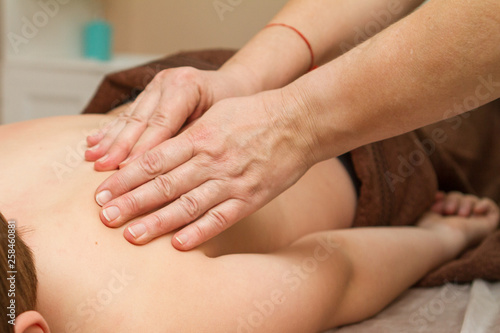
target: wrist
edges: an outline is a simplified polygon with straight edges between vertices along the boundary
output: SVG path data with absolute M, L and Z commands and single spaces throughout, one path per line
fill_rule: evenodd
M 250 95 L 263 91 L 281 88 L 295 80 L 302 75 L 307 72 L 311 65 L 311 51 L 301 34 L 299 34 L 291 29 L 280 27 L 264 28 L 250 41 L 220 68 L 217 72 L 227 76 L 235 83 L 233 88 L 238 88 L 239 96 Z
M 293 84 L 283 88 L 264 92 L 262 94 L 263 104 L 269 120 L 269 126 L 271 126 L 287 140 L 290 151 L 298 157 L 308 169 L 323 159 L 320 151 L 319 142 L 316 133 L 316 126 L 315 114 L 312 107 L 297 88 Z
M 297 132 L 307 144 L 309 149 L 308 164 L 312 165 L 321 161 L 338 156 L 355 148 L 352 144 L 357 136 L 359 126 L 352 122 L 347 122 L 344 118 L 348 113 L 345 109 L 342 96 L 334 93 L 329 93 L 329 89 L 321 89 L 321 84 L 317 84 L 317 77 L 311 77 L 320 74 L 319 69 L 318 72 L 309 74 L 281 89 L 282 101 L 284 108 L 286 114 L 293 119 Z
M 253 95 L 264 90 L 262 85 L 254 71 L 248 67 L 235 61 L 230 61 L 221 67 L 220 69 L 215 72 L 221 82 L 215 87 L 214 98 L 215 102 L 227 98 Z

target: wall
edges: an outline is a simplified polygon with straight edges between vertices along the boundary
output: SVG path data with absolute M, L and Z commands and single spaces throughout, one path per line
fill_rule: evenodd
M 4 37 L 0 37 L 0 125 L 3 122 L 2 117 L 3 112 L 2 107 L 3 103 L 4 79 L 4 62 L 5 54 L 4 56 L 5 48 Z M 5 27 L 5 20 L 4 15 L 0 15 L 0 36 L 4 36 L 6 30 Z M 0 1 L 0 13 L 5 13 L 5 5 L 3 1 Z
M 233 48 L 239 48 L 271 19 L 288 0 L 103 0 L 106 16 L 112 23 L 115 29 L 115 51 L 129 53 L 164 54 L 182 50 L 220 47 Z
M 99 16 L 101 4 L 99 0 L 1 0 L 3 8 L 0 16 L 4 19 L 5 33 L 1 35 L 4 55 L 15 57 L 19 56 L 42 57 L 77 58 L 82 56 L 82 31 L 84 24 L 93 18 Z

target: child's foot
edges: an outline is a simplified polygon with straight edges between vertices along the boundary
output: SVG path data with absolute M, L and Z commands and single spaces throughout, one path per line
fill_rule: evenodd
M 421 227 L 431 229 L 443 231 L 448 234 L 457 233 L 464 238 L 466 247 L 479 243 L 498 227 L 499 221 L 499 208 L 493 201 L 487 198 L 479 198 L 472 195 L 468 195 L 458 192 L 451 192 L 447 194 L 440 192 L 436 195 L 436 201 L 429 212 L 423 215 L 417 225 Z

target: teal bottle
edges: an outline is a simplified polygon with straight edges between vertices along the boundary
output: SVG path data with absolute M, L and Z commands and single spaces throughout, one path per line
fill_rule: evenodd
M 113 30 L 111 25 L 107 22 L 103 20 L 93 20 L 85 25 L 84 34 L 84 54 L 85 58 L 93 59 L 103 61 L 108 61 L 112 59 Z

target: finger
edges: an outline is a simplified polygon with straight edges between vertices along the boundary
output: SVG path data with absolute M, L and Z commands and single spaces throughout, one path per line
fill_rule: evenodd
M 150 88 L 147 95 L 142 98 L 141 101 L 134 105 L 130 115 L 125 119 L 126 125 L 115 138 L 104 143 L 102 145 L 109 149 L 105 152 L 108 156 L 107 158 L 96 163 L 96 170 L 100 170 L 104 171 L 116 169 L 121 162 L 125 160 L 138 140 L 146 129 L 147 128 L 149 119 L 153 113 L 158 102 L 160 93 L 158 89 Z
M 95 133 L 91 135 L 87 136 L 87 143 L 88 147 L 92 147 L 99 143 L 112 128 L 120 121 L 120 117 L 115 117 L 114 119 L 108 122 L 100 129 Z
M 458 214 L 459 216 L 468 217 L 472 214 L 472 211 L 473 207 L 478 200 L 478 198 L 474 196 L 470 195 L 465 195 L 460 201 L 459 205 Z
M 133 156 L 131 155 L 128 157 L 122 162 L 118 165 L 119 170 L 120 169 L 124 169 L 123 168 L 130 164 L 142 155 L 141 153 L 141 155 L 137 155 Z
M 106 124 L 103 124 L 102 128 L 95 133 L 87 137 L 87 144 L 89 148 L 90 148 L 100 143 L 100 142 L 111 129 L 120 121 L 125 117 L 131 114 L 132 105 L 128 104 L 123 105 L 118 107 L 109 114 L 117 115 L 111 121 L 107 121 Z M 117 111 L 120 111 L 120 113 L 116 114 Z M 138 98 L 139 99 L 140 95 Z
M 128 158 L 119 165 L 120 169 L 133 161 L 138 157 L 143 154 L 147 151 L 155 147 L 173 136 L 176 132 L 171 131 L 167 129 L 152 125 L 148 125 L 147 129 L 139 139 L 131 151 Z
M 102 206 L 114 199 L 128 192 L 153 179 L 172 170 L 192 158 L 194 149 L 190 141 L 185 139 L 184 136 L 179 136 L 166 141 L 152 150 L 147 152 L 132 163 L 111 176 L 100 185 L 96 191 L 96 202 Z
M 445 193 L 441 191 L 437 191 L 435 195 L 435 201 L 433 205 L 431 207 L 431 211 L 438 214 L 443 214 L 444 204 Z
M 96 133 L 87 137 L 87 146 L 90 148 L 96 145 L 103 139 L 105 134 L 103 134 L 105 133 L 101 130 Z
M 437 202 L 436 202 L 432 205 L 431 210 L 431 211 L 442 215 L 444 212 L 444 201 L 442 200 Z
M 103 136 L 102 140 L 97 144 L 92 147 L 85 152 L 85 159 L 88 161 L 97 161 L 105 156 L 110 144 L 114 141 L 114 139 L 121 131 L 125 126 L 125 122 L 123 118 L 118 118 L 112 121 L 110 125 L 111 127 Z
M 108 123 L 95 133 L 91 135 L 87 136 L 87 146 L 90 148 L 98 144 L 112 128 L 116 125 L 119 120 L 119 117 L 115 117 L 112 121 L 106 122 Z
M 228 194 L 220 189 L 215 181 L 208 181 L 197 188 L 183 195 L 178 199 L 166 207 L 154 213 L 149 215 L 137 222 L 127 228 L 125 232 L 125 236 L 127 240 L 134 244 L 145 244 L 162 235 L 166 234 L 195 220 L 208 210 L 228 198 Z
M 476 215 L 483 215 L 487 214 L 490 209 L 492 205 L 490 200 L 486 198 L 482 198 L 474 205 L 473 209 L 473 213 Z
M 174 247 L 180 250 L 188 250 L 192 249 L 214 237 L 230 227 L 238 221 L 248 215 L 244 208 L 244 204 L 242 201 L 235 199 L 230 199 L 213 208 L 197 221 L 187 226 L 175 234 L 172 240 L 172 243 Z
M 486 198 L 482 199 L 486 201 L 487 209 L 487 213 L 486 214 L 493 218 L 496 221 L 494 222 L 499 222 L 500 216 L 500 210 L 497 204 L 492 200 L 488 198 Z
M 136 217 L 147 213 L 161 206 L 174 200 L 183 194 L 188 192 L 206 182 L 208 178 L 206 174 L 196 166 L 196 163 L 189 163 L 189 162 L 176 168 L 170 172 L 159 176 L 132 191 L 125 194 L 110 202 L 104 206 L 101 212 L 101 219 L 103 223 L 111 227 L 118 227 Z
M 129 159 L 120 164 L 120 168 L 129 163 L 138 156 L 177 134 L 186 120 L 198 105 L 200 98 L 199 94 L 192 84 L 188 87 L 184 87 L 181 94 L 178 89 L 163 89 L 160 100 L 153 115 L 149 118 L 148 125 L 144 132 L 133 148 L 129 155 Z M 186 89 L 192 89 L 187 92 Z
M 124 105 L 118 108 L 124 110 L 119 115 L 109 122 L 97 133 L 92 136 L 87 137 L 87 143 L 90 148 L 86 152 L 86 158 L 90 161 L 94 161 L 104 156 L 109 148 L 126 124 L 126 120 L 133 112 L 135 105 L 143 98 L 141 93 L 137 98 L 135 103 Z M 92 143 L 96 143 L 93 146 Z

